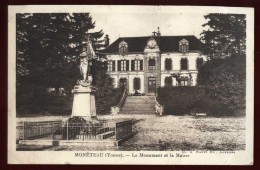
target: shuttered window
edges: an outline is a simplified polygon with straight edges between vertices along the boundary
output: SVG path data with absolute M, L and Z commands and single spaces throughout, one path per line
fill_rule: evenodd
M 115 61 L 108 61 L 108 71 L 115 71 Z
M 172 59 L 167 59 L 169 58 L 165 59 L 165 70 L 172 70 Z
M 181 70 L 188 70 L 188 60 L 186 58 L 182 58 L 181 61 L 180 65 L 181 63 Z
M 172 77 L 165 77 L 165 86 L 172 86 Z
M 127 60 L 118 60 L 118 71 L 129 71 L 129 61 Z
M 132 60 L 131 63 L 131 70 L 134 71 L 138 71 L 143 70 L 143 60 Z
M 141 85 L 140 82 L 141 84 L 140 78 L 134 78 L 134 90 L 140 90 Z

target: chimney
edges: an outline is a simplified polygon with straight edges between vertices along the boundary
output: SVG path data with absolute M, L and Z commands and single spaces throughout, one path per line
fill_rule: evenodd
M 107 33 L 104 39 L 105 39 L 105 47 L 108 47 L 109 45 L 109 40 L 110 40 L 108 35 Z
M 157 36 L 156 35 L 156 31 L 153 31 L 155 32 L 151 32 L 153 33 L 153 37 Z
M 161 36 L 160 29 L 160 27 L 158 27 L 158 29 L 157 36 Z

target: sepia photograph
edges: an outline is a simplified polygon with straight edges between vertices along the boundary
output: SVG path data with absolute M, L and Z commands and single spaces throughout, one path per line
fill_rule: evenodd
M 160 164 L 194 164 L 253 165 L 253 141 L 254 37 L 254 23 L 253 8 L 168 6 L 104 6 L 100 5 L 76 6 L 30 6 L 9 6 L 8 11 L 8 67 L 8 162 L 14 164 Z

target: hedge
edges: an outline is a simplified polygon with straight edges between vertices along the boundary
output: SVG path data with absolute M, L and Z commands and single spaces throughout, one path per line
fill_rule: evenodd
M 188 114 L 188 115 L 194 112 L 203 112 L 210 116 L 229 116 L 233 115 L 233 112 L 224 104 L 211 98 L 205 93 L 205 89 L 202 87 L 187 87 L 189 86 L 183 87 L 179 86 L 177 87 L 162 87 L 158 89 L 158 95 L 157 99 L 164 107 L 165 114 L 174 115 L 183 115 Z

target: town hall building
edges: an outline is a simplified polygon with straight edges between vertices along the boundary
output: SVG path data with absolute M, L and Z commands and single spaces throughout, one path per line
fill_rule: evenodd
M 203 43 L 197 38 L 194 36 L 162 36 L 158 29 L 158 32 L 154 32 L 152 36 L 142 37 L 125 37 L 119 38 L 100 53 L 106 56 L 108 63 L 108 73 L 112 79 L 114 87 L 126 86 L 129 94 L 139 93 L 141 94 L 150 95 L 155 93 L 157 88 L 161 86 L 197 86 L 197 80 L 198 68 L 207 60 L 206 56 L 201 55 L 201 51 Z

